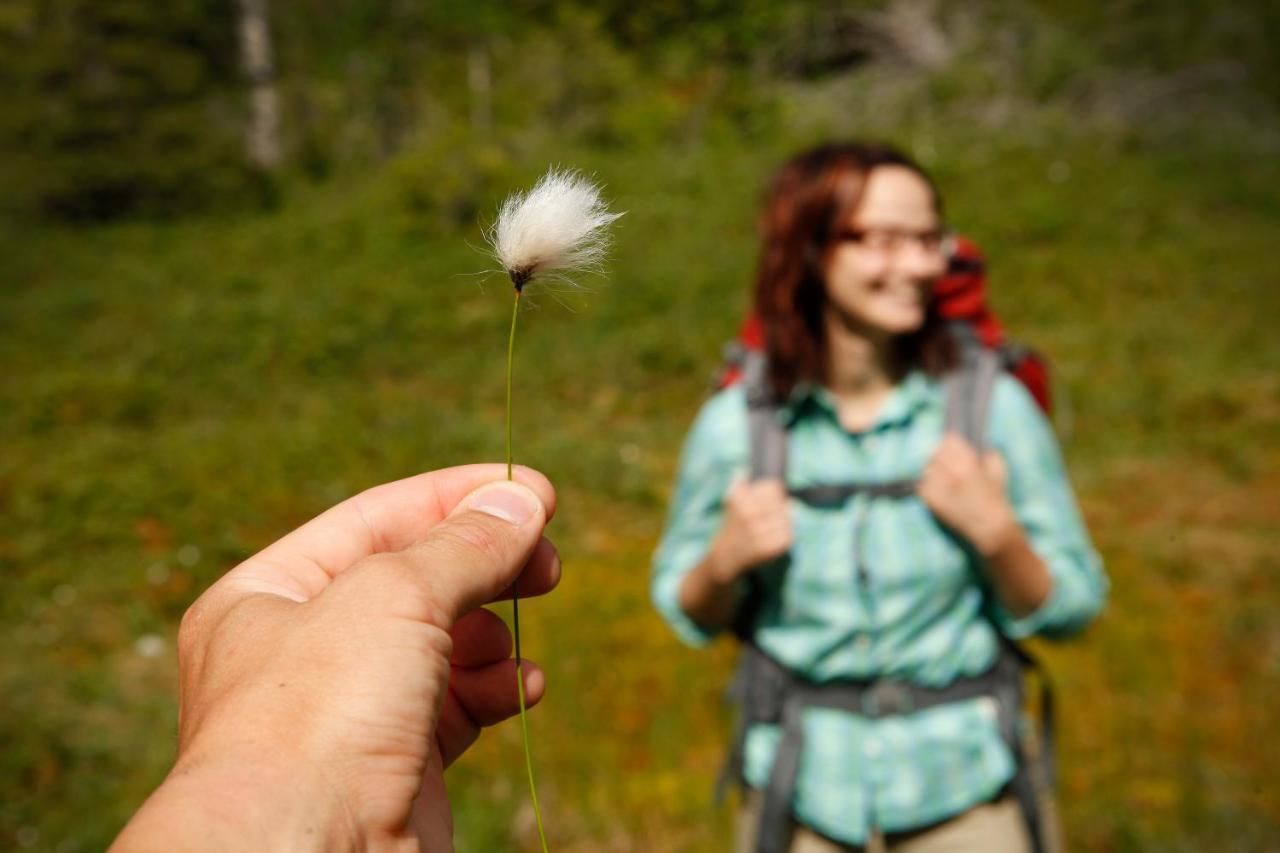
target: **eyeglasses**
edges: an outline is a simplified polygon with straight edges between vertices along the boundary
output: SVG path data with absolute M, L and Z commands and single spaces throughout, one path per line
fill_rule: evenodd
M 847 229 L 836 234 L 834 238 L 836 242 L 854 242 L 870 250 L 887 253 L 898 253 L 908 243 L 913 244 L 922 251 L 930 254 L 937 253 L 949 254 L 950 244 L 950 233 L 943 229 L 932 229 L 921 231 L 887 227 L 874 227 L 863 229 Z

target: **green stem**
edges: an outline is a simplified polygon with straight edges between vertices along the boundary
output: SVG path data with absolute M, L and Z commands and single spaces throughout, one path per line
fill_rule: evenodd
M 512 393 L 513 379 L 514 347 L 521 292 L 518 288 L 515 292 L 509 335 L 507 355 L 506 390 L 506 455 L 507 481 L 513 480 L 513 440 Z
M 548 849 L 535 785 L 523 681 L 523 672 L 520 634 L 517 583 L 512 584 L 512 613 L 515 659 L 520 715 L 526 766 L 533 808 L 542 850 L 547 853 Z M 516 328 L 522 290 L 516 288 L 509 336 L 507 360 L 506 411 L 506 450 L 507 480 L 513 480 L 513 422 L 512 411 L 513 359 Z

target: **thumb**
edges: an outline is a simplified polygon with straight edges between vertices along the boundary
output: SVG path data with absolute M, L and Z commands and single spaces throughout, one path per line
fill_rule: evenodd
M 450 625 L 462 615 L 490 601 L 511 585 L 531 556 L 540 539 L 547 517 L 546 509 L 536 494 L 521 483 L 501 481 L 483 485 L 465 497 L 447 517 L 429 531 L 424 539 L 396 555 L 401 569 L 426 592 L 434 609 L 443 614 Z

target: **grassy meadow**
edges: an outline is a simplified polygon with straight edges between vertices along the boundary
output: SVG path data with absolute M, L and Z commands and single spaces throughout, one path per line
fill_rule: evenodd
M 89 227 L 0 224 L 0 797 L 0 847 L 66 852 L 102 849 L 164 772 L 174 750 L 176 621 L 197 594 L 230 566 L 341 498 L 377 483 L 448 464 L 502 458 L 503 357 L 510 291 L 480 251 L 481 225 L 446 229 L 406 208 L 394 171 L 297 187 L 271 212 Z M 988 250 L 995 306 L 1016 336 L 1044 350 L 1055 364 L 1061 434 L 1081 502 L 1114 584 L 1108 612 L 1080 642 L 1045 649 L 1060 691 L 1062 803 L 1074 851 L 1262 851 L 1280 843 L 1280 744 L 1270 731 L 1280 700 L 1280 350 L 1280 162 L 1228 137 L 1155 144 L 1099 133 L 986 134 L 976 127 L 936 127 L 895 137 L 936 171 L 952 222 Z M 561 590 L 522 612 L 527 653 L 547 669 L 551 691 L 530 722 L 548 830 L 556 851 L 725 850 L 731 820 L 709 797 L 730 721 L 720 697 L 734 654 L 727 641 L 704 653 L 681 648 L 648 605 L 648 568 L 682 436 L 746 304 L 758 190 L 779 158 L 825 129 L 806 128 L 759 137 L 718 132 L 627 147 L 584 147 L 519 164 L 517 179 L 530 181 L 552 160 L 595 172 L 624 217 L 607 279 L 586 279 L 591 293 L 535 295 L 517 343 L 516 458 L 551 475 L 562 496 L 553 530 L 567 567 Z M 460 852 L 534 850 L 517 724 L 492 730 L 451 773 Z

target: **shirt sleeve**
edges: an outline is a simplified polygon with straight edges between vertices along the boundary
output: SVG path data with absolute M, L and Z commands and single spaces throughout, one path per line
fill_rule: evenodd
M 736 385 L 714 396 L 704 405 L 686 439 L 680 458 L 674 491 L 663 534 L 653 559 L 651 595 L 657 610 L 684 642 L 696 646 L 706 645 L 717 632 L 698 625 L 683 611 L 678 602 L 678 592 L 683 579 L 705 556 L 722 523 L 723 500 L 735 476 L 746 473 L 748 450 L 745 397 Z
M 995 389 L 989 423 L 989 436 L 992 446 L 1003 454 L 1008 470 L 1008 492 L 1016 517 L 1029 539 L 1031 547 L 1047 565 L 1053 582 L 1049 596 L 1037 610 L 1017 619 L 997 603 L 993 606 L 995 619 L 1010 637 L 1018 639 L 1037 634 L 1050 638 L 1065 637 L 1080 631 L 1099 614 L 1105 602 L 1109 585 L 1101 561 L 1090 540 L 1065 471 L 1063 460 L 1052 428 L 1028 392 L 1015 378 L 1001 375 Z

